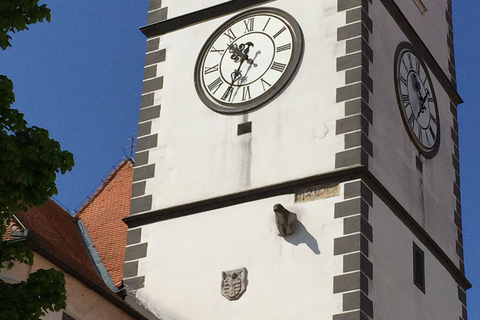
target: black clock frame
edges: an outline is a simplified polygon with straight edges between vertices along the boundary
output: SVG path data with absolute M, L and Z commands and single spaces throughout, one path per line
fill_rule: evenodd
M 426 158 L 432 158 L 439 152 L 441 134 L 440 123 L 440 116 L 435 92 L 433 84 L 425 62 L 419 55 L 411 44 L 407 42 L 403 42 L 398 45 L 395 53 L 394 72 L 395 91 L 396 91 L 397 102 L 401 115 L 402 120 L 410 139 L 421 154 Z M 401 57 L 407 51 L 412 53 L 420 63 L 426 75 L 427 80 L 431 89 L 431 93 L 433 98 L 434 106 L 437 117 L 437 126 L 436 139 L 434 145 L 430 148 L 428 148 L 421 143 L 413 130 L 410 126 L 405 112 L 401 96 L 402 94 L 400 88 L 400 74 L 399 70 Z
M 207 40 L 201 49 L 195 65 L 194 78 L 194 82 L 195 88 L 199 97 L 205 105 L 214 111 L 223 114 L 233 114 L 246 113 L 257 109 L 264 106 L 273 100 L 286 89 L 296 75 L 302 61 L 304 50 L 304 40 L 303 33 L 299 24 L 290 14 L 282 10 L 275 8 L 267 8 L 263 7 L 246 11 L 235 16 L 227 21 L 217 28 Z M 204 66 L 204 60 L 214 42 L 232 25 L 254 15 L 271 15 L 282 19 L 288 27 L 292 35 L 292 55 L 288 64 L 280 79 L 274 84 L 274 88 L 270 89 L 260 96 L 249 101 L 232 105 L 210 97 L 206 92 L 206 88 L 201 76 Z

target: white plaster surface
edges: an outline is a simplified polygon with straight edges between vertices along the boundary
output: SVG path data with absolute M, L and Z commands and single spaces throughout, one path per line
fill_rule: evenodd
M 336 72 L 336 58 L 345 54 L 344 43 L 336 40 L 337 28 L 345 24 L 345 12 L 337 13 L 337 1 L 305 1 L 300 5 L 292 1 L 278 0 L 265 6 L 282 8 L 292 14 L 302 27 L 305 38 L 305 54 L 297 76 L 284 93 L 265 107 L 245 115 L 225 116 L 212 111 L 202 104 L 193 85 L 193 71 L 200 48 L 211 33 L 231 16 L 219 18 L 162 36 L 161 47 L 166 49 L 166 61 L 160 64 L 159 74 L 164 76 L 164 88 L 155 93 L 155 100 L 162 105 L 161 118 L 152 122 L 152 130 L 159 135 L 158 148 L 150 150 L 150 163 L 156 163 L 155 178 L 147 180 L 146 194 L 153 194 L 153 210 L 248 190 L 334 170 L 335 153 L 344 149 L 344 136 L 335 134 L 335 121 L 344 116 L 344 103 L 335 103 L 336 89 L 345 85 L 345 72 Z M 333 239 L 342 235 L 343 220 L 333 218 L 334 203 L 344 198 L 340 197 L 294 204 L 292 195 L 267 199 L 142 226 L 142 242 L 148 242 L 148 257 L 139 261 L 139 275 L 146 275 L 145 287 L 137 291 L 137 297 L 151 309 L 165 319 L 331 319 L 332 314 L 341 313 L 341 294 L 333 294 L 333 277 L 342 273 L 342 257 L 333 256 Z M 407 39 L 379 1 L 373 1 L 369 13 L 374 22 L 374 33 L 369 36 L 375 59 L 369 73 L 375 86 L 369 103 L 374 113 L 374 123 L 370 128 L 369 137 L 374 146 L 373 158 L 369 159 L 369 168 L 399 202 L 427 231 L 454 262 L 458 261 L 455 250 L 456 228 L 453 222 L 454 200 L 453 189 L 454 172 L 451 162 L 453 144 L 450 138 L 451 117 L 448 97 L 431 73 L 438 100 L 441 126 L 441 147 L 435 159 L 423 159 L 423 175 L 416 170 L 415 157 L 418 153 L 405 130 L 395 96 L 393 71 L 395 51 L 399 43 Z M 376 319 L 391 319 L 391 312 L 399 319 L 456 319 L 460 313 L 455 283 L 449 274 L 379 199 L 375 198 L 371 218 L 374 234 L 370 257 L 374 265 L 374 280 L 370 293 Z M 238 301 L 227 301 L 220 293 L 221 271 L 247 267 L 249 284 L 245 293 Z M 272 207 L 277 201 L 296 213 L 305 229 L 289 240 L 277 236 Z M 446 33 L 436 22 L 420 33 L 444 69 L 447 61 Z M 425 251 L 427 268 L 427 294 L 423 295 L 413 283 L 411 261 L 413 240 Z M 167 1 L 169 17 L 217 3 L 206 1 L 192 3 Z M 401 6 L 416 28 L 421 28 L 414 1 L 406 0 Z M 252 134 L 236 136 L 237 125 L 252 120 Z M 444 23 L 444 11 L 437 20 Z M 426 2 L 429 11 L 433 0 Z
M 374 303 L 374 319 L 393 319 L 391 315 L 395 315 L 394 319 L 437 320 L 458 319 L 462 312 L 458 294 L 456 282 L 446 270 L 428 250 L 398 219 L 379 198 L 374 197 L 374 206 L 370 214 L 369 219 L 374 231 L 374 240 L 370 248 L 370 258 L 373 264 L 373 284 L 369 289 L 369 297 Z M 425 295 L 413 282 L 413 242 L 425 253 Z
M 293 194 L 243 204 L 152 224 L 142 227 L 142 242 L 148 242 L 147 258 L 139 260 L 139 274 L 146 274 L 145 287 L 137 291 L 137 297 L 149 308 L 165 319 L 273 319 L 277 320 L 298 319 L 331 319 L 331 315 L 341 312 L 341 294 L 333 294 L 333 277 L 342 273 L 342 256 L 333 256 L 333 239 L 343 234 L 343 220 L 333 218 L 334 203 L 343 198 L 343 191 L 340 196 L 319 200 L 293 204 Z M 221 295 L 221 272 L 243 267 L 248 270 L 248 284 L 246 292 L 236 301 L 230 301 Z M 289 210 L 296 213 L 300 223 L 295 234 L 285 239 L 278 236 L 273 209 L 275 203 L 281 203 Z
M 299 6 L 290 1 L 278 1 L 268 4 L 287 11 L 295 17 L 303 29 L 305 40 L 305 54 L 298 73 L 288 88 L 276 99 L 264 107 L 244 115 L 224 115 L 213 112 L 202 103 L 197 94 L 193 83 L 195 62 L 203 44 L 214 30 L 233 15 L 216 19 L 168 34 L 162 37 L 161 47 L 166 49 L 166 61 L 160 64 L 164 75 L 164 87 L 156 93 L 155 99 L 161 102 L 161 118 L 151 129 L 159 135 L 158 148 L 150 150 L 150 163 L 156 162 L 155 178 L 147 184 L 146 194 L 153 194 L 153 210 L 269 185 L 334 170 L 335 153 L 343 150 L 343 137 L 335 135 L 335 120 L 344 116 L 343 103 L 336 104 L 336 88 L 345 85 L 344 74 L 336 72 L 336 58 L 345 53 L 344 43 L 338 44 L 336 40 L 337 27 L 345 23 L 345 12 L 337 13 L 335 0 L 325 1 L 313 1 L 308 5 Z M 252 133 L 237 137 L 237 125 L 252 120 Z
M 454 150 L 453 142 L 451 138 L 451 128 L 453 124 L 449 98 L 437 80 L 429 70 L 435 90 L 439 111 L 440 127 L 440 148 L 436 156 L 430 160 L 420 156 L 423 162 L 423 174 L 416 168 L 416 157 L 420 154 L 410 139 L 402 120 L 396 97 L 394 83 L 394 65 L 395 51 L 399 43 L 407 40 L 405 36 L 390 17 L 380 2 L 375 2 L 371 10 L 371 18 L 375 20 L 375 31 L 371 38 L 370 43 L 374 52 L 374 63 L 369 70 L 374 84 L 374 92 L 371 96 L 370 106 L 374 115 L 374 125 L 370 127 L 369 137 L 374 146 L 374 157 L 370 159 L 370 168 L 373 173 L 399 202 L 434 239 L 455 263 L 459 263 L 455 246 L 455 241 L 457 237 L 457 229 L 454 223 L 455 198 L 453 192 L 455 173 L 452 163 L 452 154 Z

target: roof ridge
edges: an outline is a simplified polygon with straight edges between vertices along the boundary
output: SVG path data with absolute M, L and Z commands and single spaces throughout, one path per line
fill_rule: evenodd
M 80 219 L 80 217 L 84 210 L 98 197 L 121 169 L 128 163 L 133 164 L 134 162 L 132 158 L 125 158 L 109 173 L 107 177 L 104 181 L 96 190 L 90 198 L 83 204 L 81 206 L 78 210 L 75 210 L 76 212 L 73 217 L 76 219 Z

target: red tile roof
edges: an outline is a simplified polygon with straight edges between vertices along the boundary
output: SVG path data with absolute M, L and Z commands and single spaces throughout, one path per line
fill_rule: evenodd
M 75 218 L 69 214 L 53 201 L 49 200 L 42 208 L 33 208 L 25 212 L 18 212 L 16 215 L 19 221 L 13 221 L 14 226 L 11 229 L 23 230 L 22 224 L 28 231 L 28 235 L 25 240 L 28 245 L 34 250 L 57 266 L 65 272 L 70 274 L 111 303 L 123 311 L 134 319 L 146 320 L 147 318 L 134 309 L 112 291 L 108 287 L 97 275 L 89 256 L 84 246 L 75 224 Z
M 115 285 L 119 288 L 122 284 L 123 268 L 127 228 L 126 224 L 121 219 L 129 215 L 131 190 L 133 175 L 133 162 L 129 159 L 124 159 L 108 177 L 87 203 L 83 205 L 75 216 L 76 218 L 80 218 L 83 222 L 98 253 Z
M 97 275 L 95 271 L 74 223 L 74 218 L 53 201 L 49 200 L 42 208 L 33 208 L 25 212 L 18 212 L 16 216 L 29 232 L 33 234 L 42 248 L 48 253 L 54 256 L 70 266 L 102 287 L 107 287 Z

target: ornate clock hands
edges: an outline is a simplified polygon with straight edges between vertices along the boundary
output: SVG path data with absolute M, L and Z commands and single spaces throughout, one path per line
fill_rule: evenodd
M 414 84 L 414 88 L 417 94 L 419 101 L 419 109 L 416 117 L 417 119 L 420 115 L 420 114 L 425 112 L 426 108 L 425 103 L 428 98 L 429 94 L 430 96 L 429 90 L 425 88 L 425 96 L 422 96 L 422 91 L 421 93 L 422 86 L 420 82 L 416 73 L 412 73 L 413 82 Z
M 254 46 L 253 42 L 248 42 L 240 45 L 234 44 L 229 46 L 229 52 L 232 53 L 231 58 L 236 63 L 240 63 L 238 67 L 232 72 L 231 77 L 232 81 L 229 87 L 232 87 L 236 81 L 241 78 L 241 68 L 245 60 L 249 64 L 253 64 L 253 59 L 249 59 L 248 52 L 249 54 L 249 48 Z
M 231 82 L 225 94 L 225 96 L 232 94 L 233 88 L 236 82 L 242 78 L 241 68 L 244 62 L 246 62 L 251 65 L 253 64 L 253 59 L 250 59 L 248 55 L 249 52 L 249 48 L 255 45 L 251 42 L 246 42 L 248 43 L 237 45 L 238 44 L 233 44 L 229 46 L 229 52 L 232 53 L 231 58 L 235 63 L 239 63 L 239 66 L 231 74 Z
M 231 58 L 233 60 L 238 63 L 239 62 L 243 63 L 243 61 L 246 61 L 251 64 L 253 63 L 253 59 L 248 59 L 249 48 L 254 46 L 255 45 L 251 42 L 246 42 L 248 43 L 237 45 L 238 44 L 233 44 L 229 46 L 229 52 L 232 53 Z
M 430 94 L 428 89 L 425 89 L 426 93 L 424 97 L 420 96 L 419 98 L 420 102 L 420 106 L 419 111 L 417 115 L 417 119 L 419 117 L 420 113 L 424 113 L 424 112 L 426 109 L 425 103 L 428 98 L 428 97 Z

